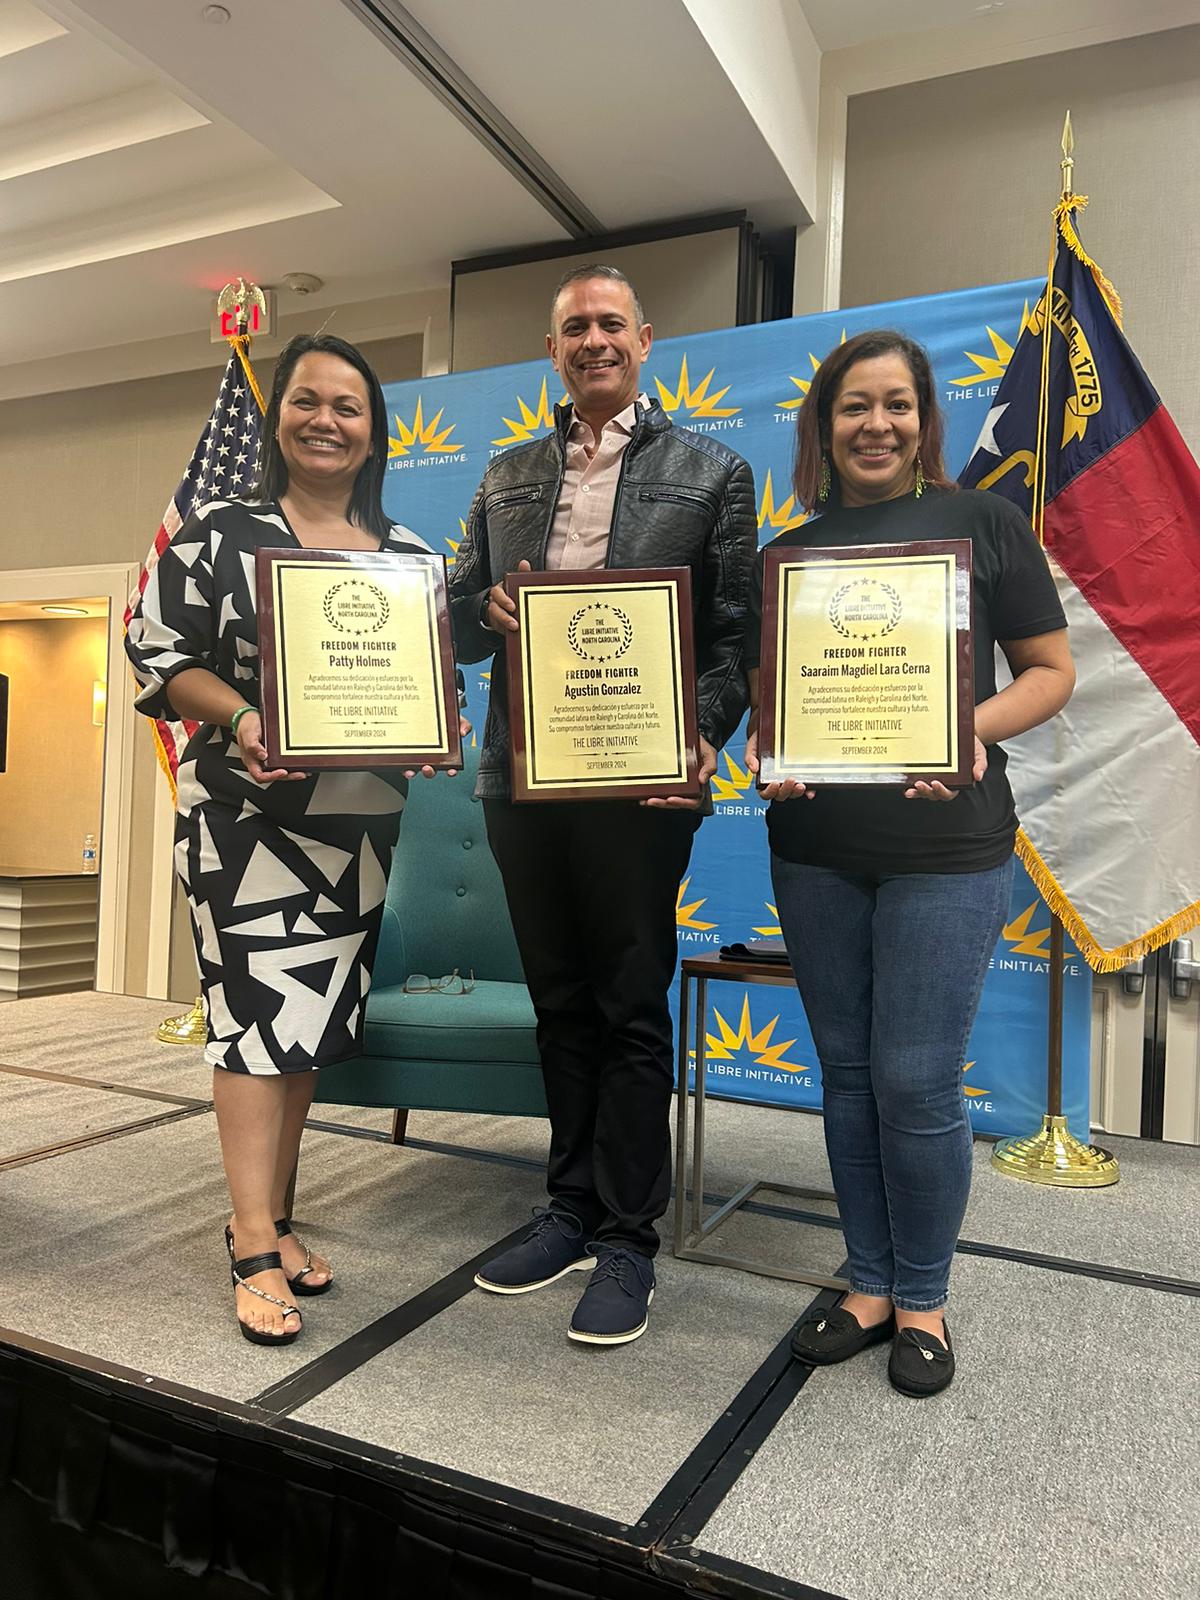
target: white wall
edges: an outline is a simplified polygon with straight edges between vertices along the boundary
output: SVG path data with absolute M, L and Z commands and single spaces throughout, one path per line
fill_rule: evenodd
M 1069 105 L 1075 130 L 1075 188 L 1092 199 L 1080 225 L 1087 245 L 1124 297 L 1127 336 L 1194 452 L 1200 454 L 1200 320 L 1194 315 L 1200 278 L 1200 25 L 853 96 L 849 101 L 842 245 L 842 305 L 853 305 L 1044 274 L 1051 236 L 1051 212 L 1060 192 L 1061 128 Z

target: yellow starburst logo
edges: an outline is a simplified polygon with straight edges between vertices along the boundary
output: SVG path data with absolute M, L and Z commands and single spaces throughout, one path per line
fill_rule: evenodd
M 960 387 L 969 387 L 982 382 L 998 380 L 1004 376 L 1016 348 L 990 326 L 985 328 L 994 352 L 990 355 L 981 355 L 974 352 L 964 351 L 966 358 L 974 363 L 976 370 L 964 376 L 951 379 L 951 383 Z M 1027 300 L 1024 306 L 1018 337 L 1032 324 Z
M 460 539 L 455 539 L 446 535 L 445 542 L 450 552 L 447 558 L 447 567 L 451 568 L 455 566 L 462 541 L 465 539 L 467 531 L 465 520 L 459 517 Z
M 540 434 L 552 430 L 554 426 L 554 412 L 548 401 L 547 383 L 549 379 L 543 378 L 536 409 L 531 409 L 522 396 L 517 395 L 517 404 L 520 414 L 517 420 L 504 415 L 502 420 L 508 432 L 504 435 L 491 441 L 493 445 L 501 447 L 530 441 Z
M 796 397 L 776 403 L 778 409 L 786 410 L 797 409 L 803 404 L 811 387 L 812 378 L 804 379 L 789 374 L 789 380 L 800 392 Z M 818 358 L 810 352 L 809 358 L 814 374 L 821 364 Z
M 716 923 L 698 920 L 695 915 L 706 902 L 706 897 L 702 897 L 688 904 L 683 903 L 690 881 L 690 877 L 683 880 L 678 891 L 676 909 L 676 927 L 703 931 L 707 931 L 717 927 Z
M 769 902 L 763 902 L 771 915 L 772 920 L 770 924 L 753 928 L 754 932 L 764 937 L 782 937 L 782 930 L 776 905 Z
M 776 402 L 777 409 L 786 410 L 798 409 L 804 403 L 811 387 L 812 377 L 820 367 L 822 359 L 810 351 L 808 357 L 813 372 L 807 379 L 789 374 L 789 381 L 800 391 L 798 395 L 784 401 Z M 838 345 L 846 343 L 846 332 L 843 327 Z
M 1049 947 L 1050 925 L 1030 933 L 1030 925 L 1040 902 L 1035 900 L 1013 921 L 1005 925 L 1001 936 L 1010 943 L 1013 954 L 1048 959 L 1050 954 Z
M 722 418 L 737 415 L 742 408 L 734 406 L 722 407 L 718 404 L 730 390 L 728 385 L 710 395 L 708 391 L 715 374 L 714 366 L 693 389 L 689 378 L 687 358 L 683 356 L 681 363 L 677 389 L 673 392 L 659 379 L 655 379 L 662 407 L 668 414 L 684 408 L 692 418 Z
M 743 799 L 753 784 L 753 774 L 736 763 L 726 750 L 722 754 L 728 774 L 723 777 L 718 771 L 710 778 L 712 797 L 715 803 L 734 803 Z
M 964 1084 L 964 1093 L 969 1097 L 976 1098 L 985 1097 L 992 1092 L 990 1089 L 981 1088 L 966 1084 Z M 975 1061 L 969 1061 L 964 1064 L 963 1070 L 964 1074 L 977 1064 Z
M 771 470 L 768 469 L 758 510 L 758 529 L 768 526 L 778 533 L 800 526 L 808 519 L 809 513 L 796 509 L 795 495 L 789 495 L 779 506 L 775 505 Z
M 707 1055 L 711 1060 L 731 1060 L 743 1050 L 752 1055 L 756 1064 L 787 1072 L 805 1072 L 809 1070 L 803 1064 L 785 1060 L 785 1052 L 795 1043 L 795 1039 L 773 1043 L 772 1038 L 779 1021 L 778 1013 L 756 1032 L 752 1022 L 748 991 L 744 995 L 739 1025 L 735 1031 L 715 1006 L 712 1013 L 718 1034 L 706 1033 Z
M 452 423 L 439 431 L 444 408 L 439 409 L 427 423 L 424 418 L 422 398 L 418 397 L 412 424 L 407 424 L 397 415 L 393 414 L 399 436 L 388 436 L 388 460 L 406 456 L 419 447 L 419 453 L 453 453 L 463 448 L 460 444 L 447 441 L 457 425 Z

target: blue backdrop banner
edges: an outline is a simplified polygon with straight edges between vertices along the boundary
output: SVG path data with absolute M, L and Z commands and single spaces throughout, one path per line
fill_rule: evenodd
M 661 341 L 654 346 L 643 373 L 643 387 L 681 426 L 716 434 L 754 468 L 761 544 L 803 520 L 789 487 L 796 415 L 819 362 L 840 340 L 872 327 L 899 327 L 929 349 L 947 422 L 947 466 L 955 475 L 967 461 L 1019 334 L 1025 312 L 1043 289 L 1040 279 Z M 390 516 L 417 532 L 453 565 L 472 498 L 488 461 L 500 451 L 550 432 L 562 389 L 548 360 L 390 385 L 385 389 L 390 419 L 385 505 Z M 1049 915 L 1036 890 L 1019 865 L 1009 919 L 997 947 L 968 1051 L 964 1085 L 975 1127 L 998 1134 L 1031 1132 L 1045 1109 Z M 779 932 L 769 877 L 762 805 L 740 760 L 745 738 L 739 731 L 721 754 L 713 789 L 716 814 L 701 827 L 676 912 L 681 955 Z M 706 1031 L 711 1089 L 735 1098 L 791 1106 L 819 1106 L 820 1082 L 813 1045 L 798 999 L 785 990 L 714 984 Z M 1077 1133 L 1088 1128 L 1090 970 L 1068 943 L 1064 1029 L 1064 1109 Z M 488 672 L 467 667 L 468 715 L 481 727 L 486 703 Z

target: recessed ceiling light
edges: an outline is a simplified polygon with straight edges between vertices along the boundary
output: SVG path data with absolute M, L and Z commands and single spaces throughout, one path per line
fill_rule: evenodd
M 40 608 L 45 613 L 62 616 L 78 616 L 85 617 L 89 614 L 86 608 L 75 607 L 71 606 L 44 605 Z
M 228 23 L 231 19 L 231 12 L 226 6 L 219 4 L 209 4 L 204 6 L 202 13 L 203 21 L 213 25 L 222 25 Z

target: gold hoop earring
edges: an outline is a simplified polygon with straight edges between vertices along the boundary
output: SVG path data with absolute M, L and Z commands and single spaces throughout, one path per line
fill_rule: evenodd
M 916 457 L 915 484 L 915 498 L 919 499 L 922 495 L 926 486 L 926 482 L 919 453 Z
M 828 501 L 831 493 L 831 475 L 828 457 L 822 453 L 822 458 L 818 489 L 818 499 L 822 502 Z

